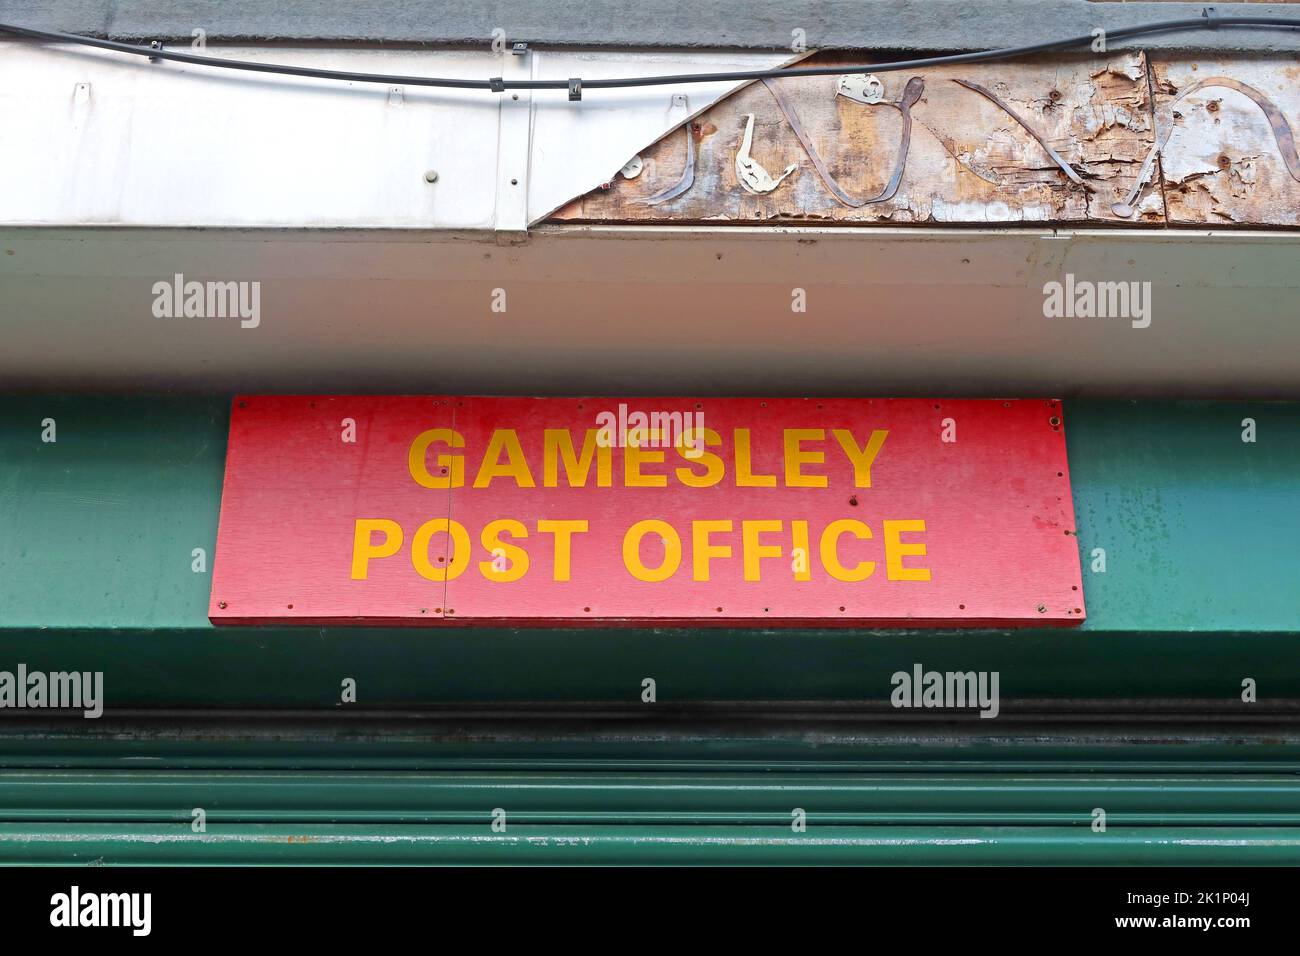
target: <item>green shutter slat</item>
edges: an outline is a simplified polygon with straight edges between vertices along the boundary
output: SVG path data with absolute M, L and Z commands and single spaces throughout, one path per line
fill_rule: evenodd
M 32 864 L 387 864 L 700 864 L 1048 864 L 1295 865 L 1300 862 L 1300 831 L 1280 828 L 1110 827 L 1104 835 L 1082 827 L 810 827 L 807 833 L 793 834 L 788 827 L 550 827 L 518 825 L 504 834 L 491 834 L 486 826 L 336 826 L 234 825 L 195 835 L 182 826 L 162 827 L 155 824 L 100 824 L 96 825 L 0 824 L 0 862 Z
M 1281 824 L 1300 826 L 1300 775 L 961 774 L 647 772 L 636 774 L 591 772 L 457 773 L 189 772 L 119 771 L 0 771 L 0 822 L 121 821 L 190 822 L 193 808 L 203 807 L 209 824 L 270 822 L 337 823 L 487 823 L 492 808 L 503 807 L 519 824 L 690 824 L 787 825 L 796 806 L 818 824 L 933 825 L 1027 824 L 1088 825 L 1094 807 L 1104 807 L 1111 824 L 1202 826 Z

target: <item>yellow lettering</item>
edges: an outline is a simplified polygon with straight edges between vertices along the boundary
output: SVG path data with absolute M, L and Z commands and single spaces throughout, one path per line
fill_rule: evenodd
M 623 557 L 625 566 L 636 580 L 653 583 L 668 579 L 678 570 L 682 556 L 681 540 L 675 529 L 669 523 L 656 519 L 646 519 L 632 525 L 625 535 L 623 543 Z M 651 533 L 658 534 L 664 541 L 665 558 L 658 568 L 650 569 L 643 564 L 640 557 L 640 544 L 643 537 Z
M 571 572 L 572 534 L 577 533 L 586 533 L 589 529 L 587 520 L 538 519 L 537 528 L 539 533 L 551 533 L 555 534 L 554 545 L 553 576 L 554 581 L 570 581 Z
M 841 536 L 850 533 L 863 540 L 869 539 L 873 536 L 867 525 L 854 519 L 842 519 L 831 522 L 823 531 L 820 542 L 821 562 L 833 579 L 846 582 L 858 582 L 866 579 L 874 572 L 875 562 L 862 561 L 850 570 L 841 564 L 838 553 L 838 544 Z
M 782 550 L 779 545 L 765 545 L 760 542 L 759 535 L 765 532 L 782 532 L 783 522 L 779 520 L 743 520 L 742 525 L 742 546 L 744 570 L 744 581 L 760 581 L 760 560 L 765 557 L 773 558 L 781 556 Z
M 473 488 L 487 488 L 494 477 L 513 477 L 518 487 L 525 488 L 535 487 L 535 482 L 528 468 L 516 431 L 512 429 L 498 429 L 493 432 L 474 482 Z M 504 464 L 499 460 L 503 450 L 506 454 L 508 461 Z
M 523 577 L 529 568 L 529 558 L 527 552 L 519 546 L 501 540 L 500 536 L 503 532 L 514 538 L 526 538 L 528 534 L 526 527 L 519 521 L 507 518 L 491 521 L 481 530 L 481 545 L 493 556 L 492 560 L 478 562 L 480 571 L 487 580 L 504 583 L 514 581 Z M 496 570 L 495 561 L 502 556 L 510 565 L 503 570 Z
M 796 558 L 793 563 L 795 580 L 804 581 L 811 580 L 811 556 L 809 550 L 809 526 L 807 520 L 792 520 L 792 539 L 793 543 L 792 556 Z
M 705 428 L 693 435 L 694 448 L 690 448 L 684 441 L 677 444 L 677 451 L 680 457 L 690 462 L 703 464 L 705 468 L 704 474 L 698 474 L 687 467 L 676 468 L 677 479 L 684 485 L 698 488 L 714 486 L 721 481 L 725 473 L 724 463 L 719 456 L 706 450 L 705 445 L 721 445 L 721 438 L 715 430 Z
M 401 547 L 403 535 L 401 527 L 397 522 L 386 519 L 356 519 L 354 531 L 354 541 L 351 576 L 353 580 L 367 580 L 368 565 L 370 558 L 387 558 L 395 554 Z M 378 544 L 372 543 L 372 535 L 376 530 L 384 534 L 384 540 Z
M 439 467 L 449 474 L 436 476 L 430 473 L 427 466 L 427 454 L 429 446 L 437 441 L 454 448 L 463 448 L 465 444 L 464 438 L 458 433 L 449 429 L 438 428 L 425 431 L 418 435 L 411 445 L 408 455 L 408 470 L 414 480 L 424 487 L 438 489 L 464 486 L 464 467 L 463 456 L 459 454 L 439 454 L 437 461 Z
M 902 542 L 899 536 L 904 533 L 922 532 L 926 530 L 924 520 L 914 519 L 910 520 L 885 520 L 883 523 L 888 580 L 931 581 L 931 571 L 927 568 L 908 568 L 903 566 L 903 558 L 909 556 L 925 556 L 927 546 L 921 542 Z
M 736 471 L 736 487 L 774 487 L 776 483 L 776 475 L 756 475 L 752 473 L 752 463 L 750 433 L 749 429 L 734 429 L 734 436 Z
M 585 487 L 593 458 L 597 464 L 597 487 L 612 487 L 611 448 L 598 442 L 599 430 L 589 429 L 585 432 L 580 458 L 575 454 L 572 437 L 568 429 L 545 429 L 544 434 L 544 487 L 558 487 L 558 464 L 563 463 L 568 485 L 572 487 Z
M 860 450 L 851 431 L 844 429 L 834 429 L 833 434 L 853 464 L 855 475 L 855 486 L 861 488 L 871 488 L 871 467 L 887 437 L 888 430 L 873 430 L 866 446 Z
M 734 523 L 730 520 L 696 520 L 692 524 L 693 581 L 710 581 L 710 559 L 715 558 L 729 558 L 733 555 L 731 545 L 711 545 L 709 538 L 712 533 L 732 532 Z
M 624 487 L 667 487 L 667 476 L 662 474 L 642 475 L 639 468 L 644 463 L 664 463 L 666 454 L 662 449 L 650 450 L 640 447 L 640 443 L 634 444 L 629 436 L 627 445 L 624 449 Z M 657 442 L 660 436 L 660 431 L 646 429 L 646 443 Z
M 468 533 L 461 523 L 444 518 L 429 520 L 419 527 L 413 537 L 411 559 L 415 570 L 424 578 L 434 581 L 454 580 L 467 568 L 470 558 L 471 545 Z M 431 538 L 436 533 L 448 533 L 452 544 L 452 554 L 445 569 L 436 566 L 430 561 L 428 551 Z
M 825 437 L 824 429 L 785 429 L 783 435 L 784 442 L 785 484 L 789 487 L 827 487 L 829 481 L 825 475 L 802 475 L 801 464 L 822 464 L 825 460 L 824 451 L 804 451 L 800 444 L 805 441 L 823 441 Z

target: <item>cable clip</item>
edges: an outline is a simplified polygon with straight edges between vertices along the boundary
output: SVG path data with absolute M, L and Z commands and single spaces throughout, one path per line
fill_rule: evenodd
M 581 78 L 570 78 L 568 81 L 568 99 L 571 101 L 580 101 L 582 98 L 582 82 Z
M 1220 17 L 1216 8 L 1211 6 L 1203 9 L 1202 15 L 1205 20 L 1207 27 L 1212 30 L 1217 29 L 1220 24 Z
M 490 91 L 499 93 L 504 92 L 506 88 L 504 79 L 501 77 L 494 77 L 489 79 Z

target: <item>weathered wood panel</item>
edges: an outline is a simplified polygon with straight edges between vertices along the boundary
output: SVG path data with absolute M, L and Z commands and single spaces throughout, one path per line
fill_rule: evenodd
M 1300 225 L 1300 158 L 1296 151 L 1295 132 L 1300 129 L 1300 64 L 1293 57 L 1229 61 L 1186 60 L 1154 63 L 1158 131 L 1165 144 L 1159 161 L 1169 221 L 1178 224 Z
M 1144 54 L 1126 53 L 1103 57 L 1085 55 L 1029 63 L 965 65 L 881 75 L 884 103 L 869 104 L 836 94 L 838 76 L 788 78 L 773 83 L 846 200 L 837 199 L 801 142 L 769 85 L 754 83 L 697 117 L 691 128 L 697 154 L 694 183 L 677 198 L 652 205 L 645 201 L 679 181 L 686 163 L 686 136 L 679 130 L 642 152 L 643 170 L 635 179 L 622 178 L 558 211 L 558 219 L 611 221 L 802 220 L 909 223 L 1121 220 L 1110 208 L 1129 191 L 1153 143 L 1149 85 Z M 738 181 L 735 161 L 749 114 L 754 116 L 752 156 L 775 180 L 791 164 L 795 170 L 772 191 L 757 196 Z M 904 117 L 898 105 L 910 84 L 922 86 L 911 112 L 910 146 L 895 195 L 881 201 L 861 203 L 885 192 L 900 155 Z M 1138 219 L 1164 218 L 1158 191 L 1142 198 Z M 957 81 L 979 85 L 1016 112 L 1023 123 L 984 94 Z M 1072 182 L 1044 145 L 1054 148 L 1080 182 Z M 855 62 L 841 55 L 815 57 L 806 63 Z
M 883 102 L 870 104 L 837 94 L 838 76 L 793 78 L 751 85 L 697 117 L 690 128 L 695 168 L 692 182 L 671 198 L 654 198 L 682 180 L 687 160 L 686 134 L 679 130 L 644 151 L 642 172 L 574 201 L 555 215 L 560 220 L 629 221 L 816 221 L 979 224 L 1023 222 L 1291 226 L 1300 224 L 1300 163 L 1294 132 L 1300 123 L 1300 65 L 1285 57 L 1208 61 L 1149 59 L 1139 51 L 1102 56 L 1081 55 L 1009 64 L 964 65 L 882 76 Z M 736 161 L 750 114 L 754 116 L 751 155 L 776 187 L 759 195 L 741 181 Z M 912 89 L 910 144 L 894 191 L 889 186 L 900 158 L 905 122 L 901 103 Z M 850 63 L 849 57 L 816 56 L 807 63 Z

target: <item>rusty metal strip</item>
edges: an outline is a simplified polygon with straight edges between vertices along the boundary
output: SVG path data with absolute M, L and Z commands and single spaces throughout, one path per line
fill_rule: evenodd
M 1300 153 L 1297 149 L 1293 133 L 1285 116 L 1265 94 L 1242 82 L 1226 76 L 1212 76 L 1195 82 L 1179 93 L 1169 104 L 1171 108 L 1190 95 L 1207 88 L 1216 87 L 1231 89 L 1243 94 L 1258 106 L 1268 121 L 1280 154 L 1289 173 L 1296 182 L 1300 183 Z M 1122 218 L 1131 218 L 1136 212 L 1135 205 L 1152 172 L 1156 160 L 1163 152 L 1176 127 L 1171 123 L 1163 136 L 1157 136 L 1152 148 L 1141 168 L 1137 180 L 1125 200 L 1112 205 L 1112 213 Z
M 988 89 L 975 82 L 954 78 L 953 82 L 976 92 L 992 102 L 1000 108 L 1019 124 L 1045 151 L 1062 170 L 1071 181 L 1090 192 L 1095 192 L 1095 187 L 1085 181 L 1063 157 L 1058 154 L 1045 138 L 1009 105 Z
M 910 110 L 919 100 L 924 90 L 924 81 L 919 77 L 911 77 L 907 83 L 902 96 L 896 107 L 902 115 L 903 125 L 898 157 L 893 174 L 884 191 L 877 197 L 868 201 L 868 203 L 882 202 L 891 199 L 899 187 L 909 152 L 912 122 Z
M 1293 133 L 1283 113 L 1267 96 L 1249 85 L 1228 77 L 1213 77 L 1200 81 L 1199 85 L 1202 89 L 1207 86 L 1219 86 L 1229 88 L 1241 93 L 1250 99 L 1261 109 L 1269 123 L 1281 156 L 1292 179 L 1300 184 L 1300 153 L 1297 149 Z M 1176 99 L 1181 99 L 1197 87 L 1193 85 Z
M 1138 177 L 1126 198 L 1122 201 L 1113 203 L 1111 207 L 1112 213 L 1121 218 L 1132 218 L 1136 212 L 1135 204 L 1152 173 L 1156 159 L 1161 154 L 1173 131 L 1172 125 L 1164 136 L 1162 141 L 1158 135 L 1149 153 L 1139 170 Z
M 861 207 L 867 202 L 852 196 L 843 190 L 830 172 L 798 119 L 796 114 L 777 84 L 770 78 L 765 78 L 763 82 L 771 92 L 786 121 L 796 135 L 823 182 L 839 202 L 851 208 Z
M 832 175 L 799 121 L 792 107 L 773 79 L 767 77 L 763 81 L 773 95 L 784 117 L 792 128 L 823 182 L 838 201 L 851 208 L 884 202 L 893 198 L 899 187 L 910 147 L 912 120 L 910 111 L 924 91 L 924 81 L 919 77 L 911 77 L 906 85 L 903 95 L 897 103 L 884 103 L 878 104 L 895 108 L 901 113 L 903 121 L 899 152 L 891 178 L 879 194 L 868 199 L 860 199 L 845 192 Z
M 694 183 L 696 160 L 696 142 L 693 123 L 686 123 L 683 127 L 686 138 L 686 151 L 685 166 L 681 177 L 676 184 L 654 195 L 638 200 L 641 204 L 652 206 L 667 202 L 680 196 L 689 190 Z

